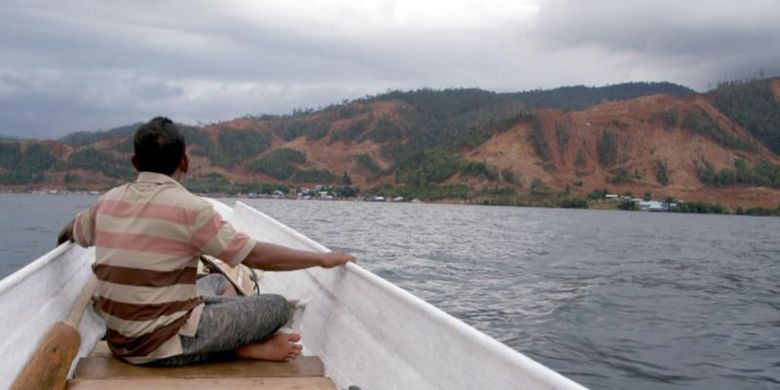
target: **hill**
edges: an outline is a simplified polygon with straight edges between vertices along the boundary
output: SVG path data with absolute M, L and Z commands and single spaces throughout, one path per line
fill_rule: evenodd
M 185 184 L 197 192 L 269 192 L 279 188 L 325 185 L 360 190 L 364 194 L 505 204 L 577 205 L 581 197 L 607 190 L 613 192 L 721 203 L 731 207 L 774 207 L 780 204 L 780 78 L 726 83 L 707 93 L 697 94 L 687 88 L 667 83 L 632 83 L 596 88 L 577 86 L 544 91 L 498 93 L 475 89 L 396 91 L 312 110 L 297 111 L 290 115 L 251 116 L 200 127 L 184 127 L 193 169 Z M 0 184 L 9 189 L 60 188 L 104 188 L 135 177 L 127 161 L 131 153 L 134 124 L 105 132 L 72 134 L 58 141 L 0 141 Z

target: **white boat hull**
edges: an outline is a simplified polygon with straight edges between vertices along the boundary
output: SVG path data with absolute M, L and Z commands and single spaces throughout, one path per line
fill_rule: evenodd
M 355 385 L 363 389 L 584 389 L 580 385 L 547 368 L 357 265 L 349 264 L 344 267 L 328 270 L 317 268 L 292 272 L 264 272 L 261 281 L 263 292 L 275 292 L 302 301 L 303 307 L 296 312 L 292 327 L 304 336 L 305 353 L 318 355 L 325 364 L 326 373 L 340 389 Z M 0 352 L 6 357 L 0 367 L 0 388 L 8 387 L 35 349 L 37 343 L 54 323 L 67 317 L 73 302 L 90 274 L 95 252 L 65 244 L 0 282 L 0 309 L 14 320 L 0 322 L 0 334 L 7 335 L 0 345 Z M 240 202 L 233 209 L 221 203 L 213 202 L 217 211 L 227 220 L 256 239 L 306 250 L 327 251 L 326 248 L 262 213 Z M 84 357 L 102 335 L 103 324 L 93 311 L 88 310 L 79 328 L 83 340 L 79 355 Z
M 94 249 L 85 249 L 73 244 L 64 244 L 41 257 L 15 273 L 0 281 L 0 310 L 3 314 L 3 321 L 0 321 L 0 356 L 4 357 L 0 362 L 0 389 L 8 389 L 40 343 L 54 324 L 67 318 L 77 297 L 92 274 L 91 265 L 94 260 Z M 102 320 L 88 307 L 78 329 L 81 336 L 81 344 L 78 356 L 86 356 L 95 344 L 103 335 L 105 327 Z

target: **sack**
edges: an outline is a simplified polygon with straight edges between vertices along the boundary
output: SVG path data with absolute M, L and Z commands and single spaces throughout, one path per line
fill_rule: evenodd
M 198 274 L 203 275 L 211 273 L 217 273 L 226 277 L 233 285 L 239 295 L 255 295 L 260 293 L 259 280 L 263 271 L 256 270 L 241 264 L 236 267 L 232 267 L 218 259 L 207 255 L 203 255 L 198 266 Z

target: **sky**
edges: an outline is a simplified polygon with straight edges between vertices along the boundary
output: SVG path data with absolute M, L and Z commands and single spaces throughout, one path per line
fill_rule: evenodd
M 776 0 L 379 0 L 213 0 L 129 1 L 73 0 L 0 0 L 0 136 L 31 138 L 58 138 L 70 132 L 104 130 L 164 115 L 182 123 L 200 124 L 226 120 L 248 114 L 285 114 L 297 108 L 314 108 L 397 89 L 473 87 L 502 92 L 575 85 L 597 86 L 632 81 L 672 81 L 704 92 L 721 81 L 760 75 L 780 75 L 780 1 Z

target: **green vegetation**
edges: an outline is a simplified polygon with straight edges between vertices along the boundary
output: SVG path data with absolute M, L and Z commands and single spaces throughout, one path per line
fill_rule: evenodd
M 332 143 L 340 141 L 353 141 L 357 142 L 360 138 L 369 128 L 369 122 L 366 120 L 358 120 L 353 123 L 345 129 L 337 132 L 332 133 L 331 137 L 329 142 Z
M 658 112 L 651 115 L 649 119 L 651 123 L 658 123 L 663 124 L 665 128 L 669 129 L 676 128 L 678 119 L 678 114 L 676 110 L 668 110 L 666 111 Z
M 563 154 L 569 141 L 571 136 L 570 132 L 569 127 L 564 124 L 560 123 L 556 123 L 555 130 L 556 128 L 556 138 L 559 149 L 562 155 Z
M 0 173 L 0 184 L 15 185 L 34 183 L 42 181 L 46 170 L 50 168 L 56 161 L 54 157 L 39 143 L 34 143 L 27 146 L 26 150 L 22 151 L 21 143 L 8 143 L 2 142 L 0 145 L 0 166 L 7 171 L 4 173 Z
M 499 174 L 495 168 L 486 164 L 482 162 L 466 161 L 465 162 L 461 162 L 459 170 L 461 174 L 465 175 L 479 178 L 491 181 L 499 181 L 500 179 Z
M 483 196 L 500 196 L 504 197 L 509 196 L 515 196 L 516 194 L 515 190 L 511 188 L 494 187 L 490 188 L 486 188 L 479 191 L 478 195 Z
M 711 203 L 700 201 L 696 202 L 688 202 L 678 203 L 677 208 L 670 208 L 670 212 L 692 213 L 707 214 L 715 213 L 714 214 L 729 214 L 728 208 L 718 203 Z
M 132 155 L 134 152 L 134 148 L 133 137 L 126 139 L 118 143 L 114 146 L 114 150 L 126 155 Z
M 66 173 L 64 176 L 63 180 L 64 184 L 72 185 L 73 184 L 80 184 L 84 182 L 85 180 L 81 176 L 74 174 Z
M 197 193 L 224 193 L 232 195 L 243 193 L 271 194 L 278 190 L 285 194 L 289 193 L 289 188 L 283 185 L 259 183 L 246 183 L 236 184 L 232 183 L 225 177 L 217 173 L 211 173 L 192 177 L 186 176 L 183 185 L 192 192 Z
M 461 160 L 453 153 L 442 150 L 437 150 L 429 153 L 418 153 L 414 157 L 409 159 L 409 163 L 402 166 L 397 170 L 397 177 L 400 181 L 409 185 L 420 186 L 432 183 L 439 183 L 449 178 L 457 173 L 461 164 Z
M 503 132 L 520 123 L 530 123 L 536 115 L 526 110 L 521 110 L 514 114 L 497 119 L 490 117 L 485 121 L 473 125 L 466 131 L 458 135 L 459 138 L 453 143 L 458 147 L 464 147 L 468 149 L 472 149 L 482 144 L 490 138 L 493 134 Z
M 514 172 L 511 168 L 506 168 L 501 171 L 501 177 L 505 182 L 510 184 L 517 185 L 521 184 L 521 177 Z
M 121 139 L 127 137 L 131 138 L 135 131 L 143 124 L 139 122 L 105 131 L 87 132 L 85 131 L 72 133 L 62 137 L 59 141 L 67 145 L 76 147 L 88 145 L 100 141 L 111 139 Z
M 305 170 L 300 170 L 293 176 L 292 181 L 296 183 L 305 183 L 328 184 L 336 183 L 338 178 L 332 173 L 326 170 L 316 169 L 303 169 Z
M 223 129 L 219 133 L 218 137 L 219 149 L 212 151 L 211 158 L 212 162 L 218 165 L 229 168 L 246 159 L 260 154 L 269 148 L 271 144 L 271 136 L 265 133 L 258 132 L 253 130 L 243 130 Z
M 665 186 L 669 184 L 668 171 L 667 165 L 665 161 L 659 160 L 655 160 L 655 173 L 657 182 L 662 185 Z
M 607 187 L 602 189 L 593 190 L 590 194 L 587 195 L 588 199 L 597 200 L 604 199 L 607 194 L 609 193 Z
M 13 169 L 18 167 L 22 157 L 21 146 L 19 143 L 0 143 L 0 166 L 9 169 Z
M 610 128 L 621 129 L 627 129 L 631 126 L 629 124 L 620 120 L 616 119 L 613 119 L 609 121 L 608 125 Z
M 623 210 L 633 211 L 634 210 L 638 210 L 638 206 L 637 203 L 631 200 L 623 200 L 617 205 L 618 209 Z
M 550 149 L 544 134 L 542 124 L 538 117 L 534 116 L 531 123 L 532 129 L 529 135 L 528 139 L 537 155 L 542 161 L 547 162 L 551 159 Z
M 705 112 L 701 110 L 695 110 L 688 113 L 684 118 L 681 125 L 683 128 L 707 137 L 725 146 L 733 148 L 748 150 L 752 149 L 751 145 L 741 140 L 727 130 L 721 127 Z
M 367 172 L 368 172 L 371 177 L 374 177 L 380 173 L 381 173 L 381 167 L 366 153 L 357 155 L 357 162 L 358 168 Z
M 559 207 L 566 208 L 579 208 L 584 209 L 588 208 L 588 203 L 586 198 L 579 196 L 575 196 L 573 197 L 569 196 L 565 196 L 559 200 Z
M 271 136 L 266 133 L 251 129 L 239 130 L 224 128 L 219 132 L 216 146 L 204 132 L 197 128 L 185 126 L 181 126 L 180 129 L 192 154 L 209 158 L 213 164 L 228 168 L 232 167 L 243 161 L 262 153 L 271 146 Z
M 773 92 L 768 80 L 749 80 L 728 82 L 719 84 L 717 88 L 709 93 L 714 99 L 715 106 L 728 117 L 751 133 L 761 143 L 776 154 L 780 154 L 780 102 Z
M 274 150 L 267 156 L 259 160 L 253 161 L 247 165 L 247 169 L 252 172 L 258 172 L 272 177 L 278 180 L 285 180 L 290 178 L 297 171 L 293 164 L 302 164 L 306 162 L 306 156 L 301 152 L 297 150 L 289 148 L 280 148 Z
M 382 143 L 394 141 L 398 141 L 405 136 L 404 128 L 389 119 L 384 117 L 380 117 L 377 122 L 376 127 L 367 134 L 367 138 L 378 143 Z
M 464 160 L 454 153 L 449 151 L 440 149 L 429 153 L 419 153 L 408 159 L 409 163 L 403 166 L 397 170 L 397 178 L 402 182 L 408 185 L 415 186 L 420 186 L 435 183 L 440 183 L 448 179 L 458 173 L 465 176 L 470 176 L 491 181 L 500 181 L 499 174 L 495 168 L 484 163 Z
M 305 136 L 309 139 L 314 140 L 320 140 L 327 134 L 330 128 L 330 122 L 322 120 L 315 120 L 295 119 L 293 120 L 284 120 L 280 121 L 279 126 L 275 129 L 275 133 L 280 137 L 287 141 L 290 141 L 301 136 Z
M 735 214 L 739 215 L 762 216 L 780 216 L 780 204 L 777 208 L 756 207 L 744 209 L 741 207 L 737 208 Z
M 216 146 L 211 141 L 207 135 L 198 128 L 187 126 L 180 126 L 179 128 L 185 139 L 186 144 L 193 154 L 201 156 L 208 157 L 213 153 L 216 153 Z
M 575 167 L 578 172 L 585 168 L 587 164 L 585 157 L 584 151 L 581 149 L 579 149 L 575 157 L 575 161 L 574 163 Z
M 475 89 L 448 89 L 439 91 L 428 89 L 407 92 L 395 91 L 374 97 L 367 98 L 363 101 L 369 103 L 381 100 L 396 100 L 406 103 L 405 108 L 400 110 L 399 122 L 405 124 L 403 129 L 406 136 L 402 144 L 394 143 L 387 150 L 394 159 L 395 167 L 400 167 L 408 163 L 407 159 L 422 151 L 434 149 L 453 149 L 461 147 L 477 147 L 495 133 L 506 130 L 520 121 L 528 121 L 530 112 L 510 94 L 501 94 Z
M 763 186 L 775 188 L 780 188 L 780 165 L 776 165 L 766 160 L 762 160 L 751 166 L 744 159 L 738 159 L 734 161 L 734 168 L 725 168 L 717 172 L 708 160 L 695 161 L 697 177 L 703 184 L 716 187 L 739 186 Z
M 208 174 L 195 176 L 191 177 L 186 175 L 182 183 L 189 191 L 197 193 L 208 193 L 231 192 L 232 187 L 232 183 L 229 182 L 227 178 L 217 173 L 210 173 Z
M 94 170 L 102 173 L 108 177 L 124 180 L 130 180 L 137 176 L 129 161 L 116 158 L 112 154 L 90 147 L 86 147 L 80 149 L 73 153 L 68 157 L 67 161 L 60 165 L 61 169 L 85 169 Z
M 653 94 L 664 94 L 681 97 L 695 93 L 695 91 L 679 85 L 665 82 L 660 83 L 650 82 L 634 82 L 600 87 L 572 86 L 553 89 L 522 92 L 511 95 L 529 106 L 537 108 L 553 108 L 568 111 L 583 109 L 609 100 L 613 101 L 630 99 Z
M 616 164 L 618 157 L 618 136 L 611 131 L 605 129 L 597 142 L 597 148 L 599 163 L 603 169 Z
M 620 184 L 632 182 L 633 178 L 627 169 L 622 167 L 620 167 L 610 171 L 611 175 L 606 181 L 613 184 Z
M 553 194 L 552 190 L 541 180 L 537 178 L 534 178 L 531 184 L 530 190 L 532 195 L 541 196 L 548 196 Z
M 471 196 L 472 190 L 469 186 L 464 184 L 440 186 L 422 184 L 424 185 L 408 185 L 397 187 L 389 185 L 384 185 L 372 188 L 366 192 L 366 196 L 372 196 L 379 195 L 387 197 L 391 197 L 401 196 L 407 199 L 419 199 L 431 201 L 445 199 L 467 199 Z

